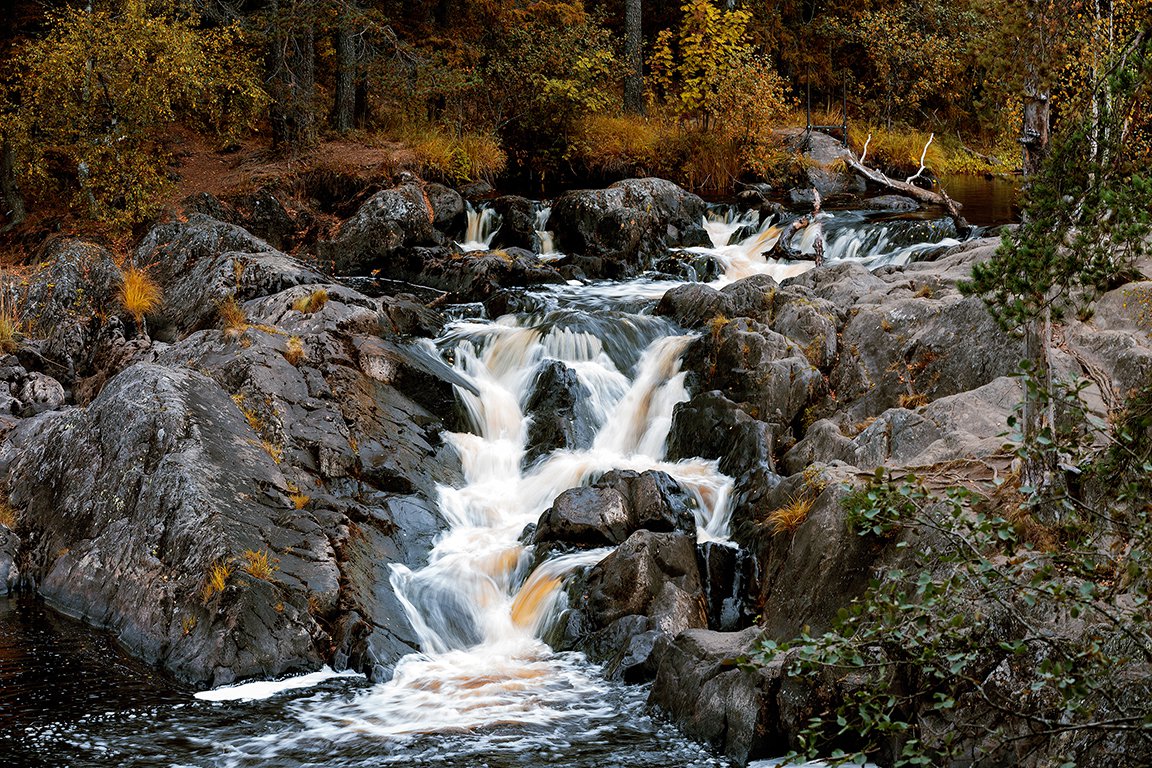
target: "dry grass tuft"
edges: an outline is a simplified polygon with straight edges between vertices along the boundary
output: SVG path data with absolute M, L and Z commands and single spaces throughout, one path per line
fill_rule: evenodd
M 0 502 L 0 526 L 13 530 L 17 527 L 19 521 L 19 517 L 16 509 L 9 502 Z
M 276 465 L 282 462 L 284 453 L 282 448 L 271 441 L 264 438 L 260 443 L 261 448 L 266 452 Z
M 658 123 L 647 118 L 634 116 L 591 115 L 580 122 L 574 148 L 581 160 L 594 172 L 612 174 L 632 174 L 636 169 L 652 167 L 658 155 L 664 132 Z
M 505 169 L 507 157 L 496 137 L 488 134 L 465 134 L 457 136 L 433 126 L 407 130 L 404 140 L 414 154 L 420 175 L 427 177 L 436 177 L 450 182 L 459 183 L 483 179 L 489 181 Z
M 898 399 L 898 405 L 900 408 L 911 409 L 917 408 L 928 404 L 928 396 L 922 393 L 901 394 Z
M 285 350 L 283 354 L 286 360 L 293 366 L 298 366 L 306 357 L 302 338 L 298 336 L 290 336 L 287 341 Z
M 273 563 L 267 551 L 263 550 L 256 551 L 250 549 L 243 552 L 244 564 L 242 567 L 244 571 L 255 578 L 267 581 L 271 581 L 273 573 L 277 568 Z
M 202 603 L 206 605 L 216 595 L 224 591 L 233 572 L 234 568 L 233 564 L 226 558 L 213 563 L 209 570 L 206 581 L 201 591 Z
M 221 327 L 228 336 L 238 336 L 244 333 L 249 327 L 248 319 L 246 313 L 233 295 L 221 302 L 217 309 Z
M 11 300 L 5 294 L 0 294 L 0 353 L 11 353 L 16 351 L 21 335 L 22 322 Z
M 131 266 L 122 272 L 122 282 L 118 296 L 119 300 L 125 311 L 129 313 L 139 325 L 142 321 L 144 316 L 152 312 L 159 306 L 162 296 L 161 288 L 147 273 L 145 269 L 135 266 Z
M 766 519 L 766 524 L 771 528 L 773 533 L 794 533 L 808 517 L 814 505 L 814 499 L 802 497 L 793 500 L 788 504 L 769 513 Z
M 181 623 L 183 636 L 186 636 L 190 634 L 197 625 L 197 617 L 193 615 L 188 615 L 183 618 Z
M 303 510 L 310 500 L 310 496 L 299 491 L 297 491 L 290 494 L 289 498 L 297 510 Z
M 328 302 L 330 298 L 328 292 L 324 289 L 320 289 L 310 293 L 309 295 L 301 297 L 292 303 L 292 309 L 299 312 L 307 314 L 312 314 L 321 310 Z

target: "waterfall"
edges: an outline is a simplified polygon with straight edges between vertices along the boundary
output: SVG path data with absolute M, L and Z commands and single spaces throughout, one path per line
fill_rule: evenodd
M 475 208 L 472 204 L 468 202 L 466 210 L 467 225 L 464 240 L 456 243 L 465 252 L 489 249 L 501 223 L 499 215 L 490 207 Z

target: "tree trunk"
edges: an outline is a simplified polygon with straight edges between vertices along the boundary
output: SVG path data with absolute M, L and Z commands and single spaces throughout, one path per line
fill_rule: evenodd
M 1020 141 L 1023 147 L 1022 170 L 1025 177 L 1035 174 L 1040 168 L 1048 152 L 1049 140 L 1050 108 L 1048 93 L 1032 82 L 1025 85 L 1023 124 Z
M 624 80 L 624 109 L 627 114 L 640 115 L 645 114 L 642 44 L 642 0 L 625 0 L 625 41 L 624 54 L 626 74 Z
M 314 35 L 309 4 L 305 2 L 282 3 L 278 0 L 271 0 L 269 6 L 273 14 L 268 63 L 270 68 L 269 91 L 273 101 L 270 111 L 273 145 L 278 148 L 300 149 L 314 144 L 318 137 L 314 108 L 315 88 L 315 58 Z
M 0 195 L 3 199 L 4 207 L 8 222 L 4 228 L 5 232 L 19 225 L 26 219 L 25 204 L 16 180 L 14 164 L 14 153 L 10 141 L 4 140 L 0 152 Z
M 350 13 L 346 9 L 334 35 L 334 43 L 336 55 L 336 66 L 332 126 L 337 132 L 344 133 L 352 130 L 355 124 L 356 102 L 356 88 L 358 64 L 357 49 L 357 38 L 353 27 Z

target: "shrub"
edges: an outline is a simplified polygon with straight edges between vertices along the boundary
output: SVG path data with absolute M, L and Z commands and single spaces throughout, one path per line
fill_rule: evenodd
M 258 66 L 237 27 L 200 28 L 197 19 L 187 14 L 149 14 L 138 8 L 114 14 L 102 9 L 67 8 L 49 13 L 45 35 L 26 44 L 11 60 L 19 62 L 7 116 L 0 110 L 0 130 L 12 143 L 24 181 L 41 190 L 55 186 L 72 195 L 72 204 L 94 217 L 125 224 L 142 220 L 155 211 L 168 184 L 167 127 L 178 122 L 190 122 L 228 139 L 253 126 L 268 99 L 261 88 Z
M 161 289 L 157 284 L 147 273 L 145 269 L 134 266 L 130 266 L 122 272 L 122 282 L 118 295 L 121 305 L 135 320 L 138 325 L 142 322 L 145 315 L 151 313 L 159 306 L 162 295 Z
M 645 170 L 654 173 L 668 127 L 657 119 L 635 116 L 591 115 L 578 122 L 570 153 L 594 173 L 617 175 L 640 175 Z

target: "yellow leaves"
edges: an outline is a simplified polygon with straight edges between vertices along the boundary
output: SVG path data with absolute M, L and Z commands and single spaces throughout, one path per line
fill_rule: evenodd
M 99 218 L 127 223 L 149 216 L 160 191 L 168 182 L 161 146 L 166 126 L 179 119 L 199 120 L 222 133 L 255 122 L 265 102 L 256 60 L 234 42 L 240 38 L 235 30 L 200 31 L 193 19 L 147 14 L 141 1 L 127 14 L 115 16 L 103 11 L 62 10 L 49 16 L 45 36 L 24 46 L 18 55 L 25 66 L 14 84 L 16 111 L 11 119 L 13 144 L 17 147 L 24 177 L 46 181 L 50 175 L 77 187 L 75 202 Z M 46 163 L 48 152 L 55 151 L 64 162 Z

